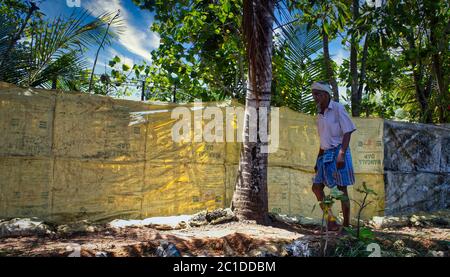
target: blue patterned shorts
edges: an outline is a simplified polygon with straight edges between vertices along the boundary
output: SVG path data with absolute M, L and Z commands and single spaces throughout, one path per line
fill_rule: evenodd
M 331 188 L 335 187 L 336 185 L 341 186 L 348 186 L 354 184 L 355 180 L 350 149 L 349 147 L 345 154 L 344 163 L 344 167 L 340 169 L 337 169 L 336 162 L 337 158 L 341 145 L 340 145 L 332 149 L 325 150 L 324 154 L 318 157 L 316 165 L 317 167 L 317 172 L 313 179 L 313 184 L 323 184 Z

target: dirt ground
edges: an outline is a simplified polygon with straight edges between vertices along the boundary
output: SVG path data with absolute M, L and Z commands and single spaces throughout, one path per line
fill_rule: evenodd
M 180 256 L 293 256 L 292 251 L 287 251 L 286 247 L 296 241 L 302 243 L 308 250 L 308 256 L 323 256 L 324 237 L 319 226 L 305 225 L 278 221 L 274 220 L 270 226 L 257 225 L 252 223 L 234 222 L 171 230 L 162 230 L 157 226 L 132 226 L 121 228 L 112 228 L 104 225 L 94 231 L 65 234 L 54 233 L 50 234 L 0 238 L 0 256 L 71 256 L 112 257 L 137 256 L 142 257 L 161 256 L 161 251 L 168 244 L 174 244 Z M 406 226 L 398 228 L 374 228 L 375 242 L 380 245 L 382 256 L 441 256 L 448 257 L 450 245 L 450 229 L 446 226 Z M 327 244 L 327 255 L 334 256 L 367 256 L 369 252 L 354 251 L 367 245 L 350 239 L 348 235 L 343 235 L 336 232 L 330 232 Z
M 232 222 L 223 224 L 203 226 L 177 230 L 160 230 L 150 227 L 107 228 L 98 232 L 88 233 L 78 233 L 65 236 L 31 236 L 0 239 L 0 255 L 9 256 L 69 256 L 72 252 L 73 244 L 81 245 L 81 256 L 94 256 L 101 251 L 108 256 L 116 257 L 125 256 L 157 256 L 155 252 L 162 240 L 174 244 L 182 256 L 244 256 L 251 255 L 252 250 L 257 250 L 261 248 L 266 248 L 270 251 L 282 254 L 283 246 L 297 239 L 309 237 L 314 241 L 314 231 L 297 227 L 280 228 L 239 222 Z

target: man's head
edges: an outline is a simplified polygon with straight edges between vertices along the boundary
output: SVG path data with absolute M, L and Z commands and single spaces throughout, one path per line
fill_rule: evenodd
M 317 105 L 322 106 L 323 106 L 327 105 L 332 93 L 331 89 L 328 83 L 324 82 L 316 82 L 311 85 L 312 93 L 313 98 Z

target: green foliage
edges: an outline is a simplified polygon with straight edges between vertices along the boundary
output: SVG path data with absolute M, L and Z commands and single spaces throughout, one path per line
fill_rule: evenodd
M 98 84 L 96 92 L 94 93 L 114 96 L 118 96 L 131 95 L 132 90 L 130 90 L 128 86 L 130 86 L 138 89 L 141 88 L 144 82 L 147 86 L 150 82 L 149 74 L 152 67 L 144 61 L 141 65 L 135 64 L 132 66 L 125 63 L 121 63 L 121 60 L 119 56 L 115 56 L 114 58 L 110 60 L 108 64 L 111 70 L 109 75 L 106 73 L 101 76 L 103 76 L 103 80 L 99 86 Z
M 370 194 L 375 196 L 378 194 L 376 192 L 368 187 L 364 181 L 361 187 L 356 188 L 356 191 L 364 195 L 363 201 L 360 202 L 353 200 L 360 208 L 358 212 L 357 222 L 357 228 L 348 227 L 344 227 L 344 229 L 348 235 L 343 238 L 339 239 L 335 251 L 335 255 L 338 256 L 354 257 L 355 256 L 362 256 L 366 257 L 370 254 L 367 250 L 367 246 L 371 243 L 375 241 L 375 235 L 373 231 L 369 228 L 360 226 L 360 219 L 361 213 L 365 207 L 367 207 L 371 202 L 366 203 L 367 198 Z
M 330 190 L 330 194 L 326 195 L 325 195 L 324 199 L 319 203 L 323 204 L 326 209 L 324 210 L 330 209 L 337 199 L 337 201 L 347 201 L 350 199 L 344 193 L 335 187 Z M 311 212 L 315 211 L 316 205 L 315 203 Z M 326 211 L 324 211 L 325 213 L 324 218 L 328 217 L 327 216 Z
M 343 257 L 368 257 L 370 253 L 367 249 L 367 245 L 368 244 L 363 241 L 354 239 L 350 237 L 343 237 L 338 239 L 336 246 L 334 250 L 334 255 L 332 256 Z
M 308 26 L 318 26 L 322 34 L 327 34 L 331 39 L 335 37 L 338 32 L 342 32 L 351 16 L 350 13 L 350 8 L 349 1 L 335 0 L 330 1 L 316 0 L 303 0 L 299 1 L 288 1 L 288 6 L 292 9 L 299 9 L 303 12 L 302 21 L 308 24 Z
M 377 194 L 376 192 L 368 187 L 364 181 L 361 187 L 356 188 L 356 191 L 364 195 L 363 199 L 361 202 L 354 200 L 353 201 L 359 206 L 359 210 L 357 216 L 357 225 L 356 229 L 350 228 L 351 227 L 344 228 L 350 236 L 357 240 L 359 240 L 367 244 L 373 241 L 375 238 L 374 234 L 372 230 L 366 227 L 360 227 L 361 217 L 361 213 L 366 207 L 372 203 L 371 201 L 367 202 L 366 203 L 368 196 L 376 196 Z
M 10 22 L 16 24 L 16 27 L 20 26 L 20 23 L 22 23 L 28 10 L 29 10 L 29 5 L 28 1 L 24 0 L 0 0 L 0 14 L 4 16 L 9 19 Z M 34 14 L 34 17 L 40 17 L 43 15 L 42 14 L 38 12 Z
M 360 187 L 357 188 L 356 191 L 363 194 L 370 195 L 375 195 L 376 197 L 377 193 L 375 191 L 367 187 L 367 186 L 365 182 L 362 183 L 362 188 Z
M 152 26 L 152 30 L 159 33 L 161 38 L 161 44 L 159 48 L 152 52 L 153 62 L 150 68 L 150 94 L 166 100 L 175 88 L 180 94 L 177 100 L 184 101 L 199 99 L 206 101 L 234 98 L 244 101 L 244 88 L 247 81 L 247 66 L 244 55 L 244 50 L 241 33 L 242 1 L 232 0 L 224 0 L 209 4 L 204 1 L 170 1 L 164 2 L 136 1 L 140 6 L 144 6 L 156 12 L 155 22 Z M 316 111 L 310 92 L 309 85 L 323 75 L 323 65 L 310 57 L 322 48 L 318 28 L 307 28 L 307 24 L 284 24 L 298 17 L 294 12 L 288 12 L 286 4 L 289 1 L 282 1 L 278 4 L 279 18 L 279 32 L 275 32 L 275 44 L 273 56 L 273 72 L 274 78 L 272 90 L 273 94 L 272 104 L 276 106 L 287 106 L 295 110 L 312 113 Z
M 13 47 L 7 60 L 2 60 L 0 67 L 0 79 L 9 82 L 22 86 L 26 86 L 50 88 L 57 84 L 57 88 L 67 88 L 79 90 L 84 87 L 83 78 L 87 65 L 84 54 L 87 48 L 97 44 L 104 36 L 105 32 L 104 23 L 109 18 L 108 14 L 89 20 L 90 14 L 86 11 L 71 14 L 68 18 L 60 16 L 48 21 L 37 15 L 31 18 L 30 22 L 24 22 L 25 29 L 17 43 Z M 13 37 L 17 37 L 17 30 L 6 17 L 8 11 L 0 16 L 1 35 L 0 40 L 1 44 L 0 51 L 7 51 Z M 109 42 L 113 34 L 107 36 Z M 1 11 L 5 9 L 2 5 Z
M 369 228 L 365 227 L 362 227 L 360 230 L 359 236 L 356 229 L 355 231 L 354 229 L 349 227 L 345 227 L 345 231 L 352 237 L 356 239 L 358 239 L 366 243 L 372 242 L 375 238 L 374 232 Z
M 152 31 L 159 33 L 160 37 L 160 47 L 151 53 L 153 62 L 148 72 L 152 83 L 149 87 L 150 94 L 165 98 L 174 90 L 181 91 L 177 97 L 177 101 L 191 101 L 195 99 L 210 100 L 220 100 L 231 97 L 240 98 L 243 94 L 243 85 L 246 68 L 243 57 L 243 47 L 239 31 L 241 16 L 241 1 L 235 0 L 223 0 L 212 3 L 196 0 L 194 1 L 135 1 L 140 7 L 156 11 L 155 21 L 151 27 Z
M 357 20 L 351 17 L 351 1 L 338 0 L 328 1 L 315 0 L 287 1 L 277 1 L 274 35 L 272 104 L 276 106 L 287 106 L 294 110 L 314 114 L 316 107 L 311 97 L 309 85 L 314 81 L 326 79 L 323 56 L 319 53 L 322 48 L 321 35 L 327 34 L 331 40 L 340 36 L 344 47 L 354 38 L 358 43 L 358 69 L 363 66 L 361 57 L 365 57 L 365 75 L 358 71 L 363 87 L 361 105 L 361 115 L 424 122 L 450 122 L 450 102 L 449 83 L 450 69 L 448 24 L 450 17 L 448 1 L 399 0 L 387 1 L 381 8 L 370 7 L 362 2 Z M 242 0 L 205 1 L 201 0 L 133 0 L 139 7 L 154 12 L 154 22 L 150 29 L 159 34 L 161 41 L 160 47 L 152 52 L 152 64 L 123 64 L 118 56 L 108 63 L 112 70 L 107 77 L 96 76 L 96 93 L 119 95 L 127 90 L 129 83 L 145 85 L 148 99 L 167 101 L 173 101 L 175 92 L 176 101 L 191 101 L 198 99 L 209 101 L 237 98 L 243 102 L 247 76 L 247 64 L 245 60 L 241 29 Z M 0 65 L 0 79 L 24 86 L 50 87 L 56 83 L 59 89 L 85 90 L 86 61 L 85 50 L 98 44 L 104 33 L 108 17 L 104 15 L 86 25 L 82 23 L 83 14 L 49 20 L 38 10 L 26 21 L 30 6 L 26 0 L 0 0 L 0 52 L 6 61 Z M 350 62 L 345 59 L 337 71 L 341 85 L 351 88 Z M 347 107 L 351 105 L 349 95 L 343 95 Z M 107 44 L 115 39 L 112 33 L 108 35 Z M 14 38 L 18 38 L 12 49 L 8 49 Z M 20 33 L 20 26 L 25 26 L 24 32 Z M 332 67 L 338 67 L 332 60 Z
M 325 70 L 322 55 L 314 59 L 311 57 L 316 54 L 322 47 L 321 39 L 317 28 L 308 28 L 307 24 L 298 21 L 301 15 L 294 12 L 288 12 L 286 6 L 281 2 L 278 10 L 280 15 L 279 30 L 275 32 L 275 47 L 273 59 L 272 105 L 277 106 L 286 106 L 294 110 L 307 113 L 316 113 L 316 106 L 311 96 L 310 86 L 314 81 L 325 79 Z M 286 22 L 294 22 L 290 24 L 286 24 Z
M 361 18 L 361 22 L 374 22 L 375 27 L 370 37 L 370 46 L 368 58 L 368 77 L 366 89 L 368 93 L 379 92 L 396 96 L 384 98 L 398 100 L 393 102 L 401 107 L 406 105 L 405 110 L 409 120 L 428 122 L 438 121 L 447 123 L 450 119 L 447 109 L 449 103 L 448 90 L 448 77 L 450 73 L 448 65 L 448 55 L 449 39 L 448 24 L 450 20 L 449 5 L 448 1 L 424 1 L 420 0 L 406 1 L 389 1 L 375 12 L 374 8 L 368 8 Z
M 334 256 L 343 257 L 368 257 L 370 253 L 367 248 L 369 244 L 375 242 L 375 234 L 371 229 L 366 227 L 362 227 L 359 233 L 359 235 L 355 229 L 349 227 L 345 227 L 344 229 L 348 235 L 343 237 L 339 238 L 336 244 L 334 251 Z
M 347 24 L 347 34 L 343 41 L 343 45 L 351 40 L 353 35 L 360 44 L 358 50 L 358 68 L 362 67 L 361 60 L 365 55 L 365 75 L 362 81 L 364 87 L 361 110 L 367 116 L 378 116 L 387 118 L 427 122 L 449 122 L 450 118 L 447 107 L 450 103 L 448 84 L 449 69 L 448 64 L 449 31 L 448 24 L 450 17 L 448 1 L 430 1 L 416 0 L 408 1 L 394 0 L 388 1 L 379 8 L 362 5 L 360 9 L 360 16 Z M 351 83 L 350 65 L 347 59 L 340 68 L 339 75 L 342 84 L 350 89 Z M 366 54 L 363 46 L 366 42 L 368 46 Z

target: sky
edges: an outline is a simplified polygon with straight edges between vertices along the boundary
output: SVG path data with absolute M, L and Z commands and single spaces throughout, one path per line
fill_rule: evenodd
M 114 12 L 120 9 L 120 17 L 123 21 L 125 28 L 116 41 L 109 47 L 102 51 L 99 56 L 99 65 L 103 68 L 100 72 L 104 72 L 104 65 L 112 58 L 116 55 L 120 56 L 125 62 L 131 65 L 135 62 L 139 62 L 143 60 L 150 64 L 151 61 L 150 52 L 159 46 L 159 38 L 158 34 L 151 31 L 150 27 L 153 21 L 153 15 L 149 11 L 141 10 L 133 4 L 131 0 L 79 0 L 81 7 L 69 7 L 66 2 L 74 2 L 77 0 L 44 0 L 40 6 L 42 12 L 51 19 L 62 14 L 67 16 L 82 9 L 88 10 L 92 15 L 97 16 L 106 12 Z M 95 53 L 97 49 L 91 49 L 86 55 L 93 57 L 88 60 L 92 63 L 95 57 Z
M 123 21 L 124 27 L 123 31 L 119 36 L 112 44 L 101 51 L 98 59 L 95 72 L 99 74 L 110 71 L 107 65 L 110 60 L 116 55 L 120 57 L 121 61 L 131 66 L 135 63 L 140 63 L 144 60 L 147 64 L 151 64 L 151 59 L 150 52 L 158 47 L 160 39 L 158 34 L 151 31 L 150 28 L 154 20 L 153 15 L 150 11 L 140 9 L 130 0 L 41 0 L 40 9 L 48 18 L 52 18 L 62 15 L 68 16 L 73 12 L 78 12 L 84 9 L 90 11 L 93 16 L 97 16 L 106 12 L 114 12 L 120 9 L 120 16 Z M 340 39 L 336 39 L 330 43 L 330 53 L 334 61 L 340 65 L 344 58 L 348 58 L 349 54 L 341 45 Z M 90 49 L 86 54 L 88 63 L 93 65 L 95 55 L 97 48 Z M 136 92 L 130 97 L 125 98 L 136 100 L 140 99 L 140 94 Z M 345 87 L 339 87 L 340 94 L 345 93 Z M 69 4 L 76 3 L 79 1 L 80 8 Z

